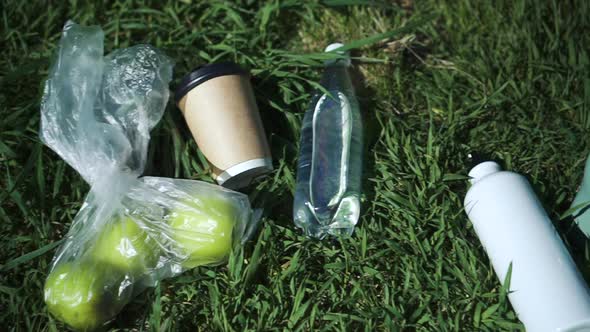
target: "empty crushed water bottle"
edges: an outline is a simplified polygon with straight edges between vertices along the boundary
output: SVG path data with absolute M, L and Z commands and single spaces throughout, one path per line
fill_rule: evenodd
M 294 223 L 304 230 L 307 235 L 322 239 L 328 234 L 337 235 L 346 234 L 351 235 L 359 218 L 362 164 L 362 122 L 359 108 L 349 73 L 350 57 L 327 61 L 321 84 L 329 93 L 317 92 L 303 120 L 294 207 Z M 326 53 L 339 48 L 343 44 L 331 44 L 326 49 Z

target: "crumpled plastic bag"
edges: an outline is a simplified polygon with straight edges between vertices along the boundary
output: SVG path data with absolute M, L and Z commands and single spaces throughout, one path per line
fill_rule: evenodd
M 103 55 L 104 33 L 98 26 L 84 27 L 69 21 L 64 28 L 57 58 L 46 82 L 41 107 L 41 140 L 81 174 L 92 187 L 55 257 L 44 290 L 45 302 L 53 315 L 77 330 L 94 330 L 113 318 L 134 295 L 159 281 L 200 265 L 224 264 L 234 244 L 243 242 L 252 226 L 253 214 L 247 196 L 218 186 L 197 181 L 141 176 L 145 165 L 150 131 L 161 118 L 169 97 L 168 85 L 172 77 L 173 62 L 153 46 L 139 45 Z

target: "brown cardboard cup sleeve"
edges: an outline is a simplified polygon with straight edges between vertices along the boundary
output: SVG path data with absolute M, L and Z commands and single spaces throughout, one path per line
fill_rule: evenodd
M 250 184 L 252 180 L 273 170 L 272 161 L 266 137 L 250 83 L 249 73 L 234 63 L 217 63 L 200 67 L 184 77 L 175 93 L 176 102 L 182 112 L 190 130 L 200 149 L 210 164 L 215 178 L 219 184 L 229 188 L 236 189 Z

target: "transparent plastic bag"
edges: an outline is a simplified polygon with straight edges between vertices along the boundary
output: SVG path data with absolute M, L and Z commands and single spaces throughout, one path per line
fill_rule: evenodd
M 169 97 L 168 84 L 172 77 L 172 61 L 150 45 L 140 45 L 115 51 L 103 57 L 104 34 L 99 27 L 84 27 L 69 21 L 64 28 L 57 58 L 46 82 L 41 108 L 41 139 L 82 175 L 91 186 L 91 190 L 75 218 L 63 244 L 55 255 L 45 286 L 44 295 L 49 311 L 55 316 L 77 330 L 94 330 L 115 316 L 134 295 L 159 281 L 200 265 L 211 265 L 225 262 L 234 244 L 245 239 L 254 219 L 247 196 L 218 186 L 197 181 L 150 177 L 140 177 L 145 165 L 150 130 L 161 118 Z

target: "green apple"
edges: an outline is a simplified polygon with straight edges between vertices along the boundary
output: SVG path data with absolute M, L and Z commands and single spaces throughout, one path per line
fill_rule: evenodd
M 129 283 L 122 272 L 88 261 L 82 262 L 72 262 L 60 264 L 51 272 L 46 281 L 44 289 L 44 298 L 50 313 L 74 329 L 82 331 L 93 331 L 115 315 L 130 298 L 132 291 L 131 287 L 120 287 Z
M 199 197 L 194 200 L 179 203 L 168 217 L 173 239 L 188 258 L 181 264 L 188 269 L 205 264 L 220 263 L 226 259 L 231 251 L 232 245 L 232 233 L 238 214 L 237 208 L 229 198 L 213 196 L 209 197 Z
M 99 234 L 94 246 L 91 250 L 91 255 L 94 260 L 113 266 L 133 274 L 134 275 L 140 274 L 155 266 L 159 257 L 159 248 L 155 240 L 150 237 L 138 224 L 128 217 L 122 217 L 114 220 L 110 223 L 106 225 L 104 230 Z

